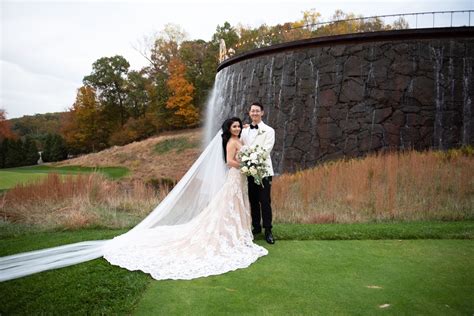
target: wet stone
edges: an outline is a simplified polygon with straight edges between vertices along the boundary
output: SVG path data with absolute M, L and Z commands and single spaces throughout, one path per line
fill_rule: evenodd
M 230 65 L 226 69 L 225 84 L 220 96 L 219 121 L 227 115 L 241 112 L 251 101 L 257 100 L 270 108 L 265 118 L 267 123 L 275 128 L 276 138 L 273 155 L 278 174 L 296 167 L 305 168 L 340 155 L 361 156 L 368 152 L 385 148 L 416 148 L 425 149 L 434 147 L 450 148 L 466 142 L 472 145 L 474 141 L 474 88 L 470 89 L 474 80 L 474 40 L 470 38 L 447 39 L 441 38 L 435 40 L 425 39 L 363 43 L 347 43 L 330 46 L 316 46 L 294 50 L 290 49 L 273 54 L 262 55 Z M 471 105 L 466 109 L 466 100 L 471 100 Z

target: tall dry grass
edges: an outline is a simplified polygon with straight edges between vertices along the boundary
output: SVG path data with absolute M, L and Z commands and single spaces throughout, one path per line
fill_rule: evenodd
M 44 181 L 27 185 L 19 185 L 6 192 L 0 205 L 0 214 L 5 222 L 21 223 L 46 228 L 66 228 L 71 229 L 95 226 L 114 228 L 129 227 L 134 225 L 146 216 L 163 198 L 170 190 L 166 187 L 161 187 L 158 191 L 140 181 L 136 181 L 126 184 L 109 180 L 98 174 L 71 176 L 60 176 L 56 174 L 49 174 Z
M 474 219 L 474 157 L 471 149 L 466 150 L 451 150 L 447 152 L 419 152 L 413 151 L 372 155 L 361 159 L 343 160 L 324 164 L 312 169 L 280 176 L 274 180 L 272 188 L 272 198 L 275 220 L 279 222 L 302 223 L 343 223 L 376 221 L 451 220 Z
M 409 152 L 372 155 L 365 158 L 327 163 L 312 169 L 275 177 L 272 188 L 274 216 L 276 222 L 300 223 L 343 223 L 380 221 L 453 220 L 474 219 L 474 156 L 471 151 L 452 150 L 448 152 Z M 43 228 L 63 228 L 72 229 L 88 227 L 101 227 L 118 228 L 131 227 L 143 219 L 169 192 L 169 187 L 162 185 L 157 189 L 140 181 L 125 183 L 109 180 L 98 174 L 63 176 L 51 174 L 42 182 L 17 186 L 0 196 L 0 215 L 3 222 L 25 224 Z

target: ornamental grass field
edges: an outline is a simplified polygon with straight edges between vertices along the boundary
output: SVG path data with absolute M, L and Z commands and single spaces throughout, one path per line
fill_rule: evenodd
M 273 183 L 272 194 L 275 218 L 278 222 L 293 223 L 342 223 L 431 220 L 474 220 L 474 151 L 470 148 L 445 152 L 430 151 L 422 152 L 413 151 L 376 154 L 358 159 L 342 160 L 326 163 L 311 169 L 276 177 Z
M 468 148 L 443 152 L 430 151 L 424 152 L 411 151 L 373 155 L 358 159 L 342 160 L 325 163 L 314 168 L 275 177 L 272 188 L 272 204 L 275 223 L 347 223 L 417 221 L 454 221 L 474 219 L 474 156 L 472 150 Z M 101 168 L 100 172 L 90 173 L 91 169 L 76 169 L 76 174 L 72 176 L 63 173 L 74 172 L 73 167 L 65 167 L 61 176 L 54 173 L 45 173 L 40 180 L 14 186 L 0 195 L 0 213 L 4 222 L 28 225 L 45 229 L 75 229 L 91 227 L 118 228 L 132 227 L 147 215 L 166 195 L 173 185 L 172 181 L 145 181 L 133 178 L 123 180 L 122 176 L 127 173 L 118 168 Z M 32 171 L 25 168 L 24 173 L 29 175 Z

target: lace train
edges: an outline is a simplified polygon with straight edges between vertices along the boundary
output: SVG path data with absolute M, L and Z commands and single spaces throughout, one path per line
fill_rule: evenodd
M 150 274 L 155 279 L 188 279 L 220 274 L 241 268 L 245 268 L 262 256 L 268 253 L 266 249 L 253 243 L 246 179 L 241 175 L 238 169 L 233 168 L 229 171 L 226 181 L 221 189 L 202 212 L 197 217 L 185 224 L 169 226 L 161 226 L 151 229 L 138 230 L 119 236 L 108 242 L 104 247 L 104 258 L 112 264 L 131 270 L 140 270 Z

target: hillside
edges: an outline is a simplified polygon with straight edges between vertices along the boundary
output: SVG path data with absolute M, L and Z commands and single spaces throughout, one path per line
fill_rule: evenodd
M 26 115 L 22 117 L 10 119 L 8 120 L 11 126 L 12 131 L 16 133 L 19 136 L 28 136 L 36 138 L 42 135 L 51 134 L 59 134 L 61 125 L 61 119 L 65 112 L 57 112 L 55 113 L 50 113 L 30 115 Z
M 275 223 L 341 223 L 433 221 L 454 221 L 474 219 L 474 151 L 469 147 L 445 152 L 429 151 L 421 152 L 413 151 L 380 153 L 361 158 L 333 161 L 291 174 L 284 174 L 274 178 L 272 189 L 272 205 Z M 57 227 L 74 228 L 93 226 L 116 228 L 131 227 L 137 223 L 166 196 L 169 187 L 158 186 L 167 179 L 177 180 L 182 177 L 199 155 L 202 129 L 194 129 L 165 134 L 142 141 L 57 163 L 56 166 L 78 165 L 85 167 L 127 167 L 131 173 L 117 181 L 90 174 L 62 179 L 56 174 L 48 174 L 45 181 L 9 189 L 5 199 L 0 202 L 0 212 L 7 219 L 13 222 L 47 228 Z M 146 185 L 150 180 L 152 185 Z
M 78 165 L 91 167 L 116 166 L 126 167 L 131 171 L 125 180 L 142 180 L 147 181 L 153 179 L 161 179 L 166 178 L 176 180 L 181 178 L 200 154 L 201 150 L 201 141 L 202 129 L 189 129 L 175 132 L 167 132 L 155 137 L 121 146 L 115 146 L 102 151 L 81 156 L 54 164 L 56 166 Z

